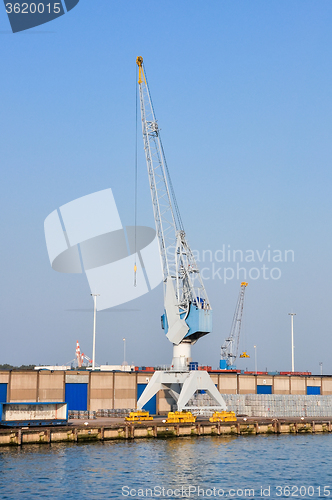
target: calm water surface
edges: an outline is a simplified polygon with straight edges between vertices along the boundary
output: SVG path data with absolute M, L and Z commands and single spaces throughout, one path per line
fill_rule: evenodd
M 332 476 L 331 457 L 332 435 L 286 435 L 224 438 L 212 437 L 124 441 L 76 445 L 60 444 L 30 446 L 26 445 L 21 448 L 0 448 L 0 499 L 28 500 L 33 499 L 79 499 L 186 498 L 198 499 L 213 498 L 266 498 L 275 499 L 282 498 L 315 499 L 332 497 Z

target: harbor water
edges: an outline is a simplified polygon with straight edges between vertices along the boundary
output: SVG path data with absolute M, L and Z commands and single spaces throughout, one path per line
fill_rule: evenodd
M 56 500 L 147 498 L 191 498 L 195 499 L 216 498 L 293 498 L 312 499 L 332 497 L 332 478 L 331 457 L 332 434 L 320 435 L 305 434 L 301 435 L 279 435 L 236 437 L 210 437 L 171 439 L 143 439 L 139 440 L 98 442 L 90 444 L 71 444 L 29 445 L 21 447 L 0 447 L 0 498 L 9 500 L 52 499 Z

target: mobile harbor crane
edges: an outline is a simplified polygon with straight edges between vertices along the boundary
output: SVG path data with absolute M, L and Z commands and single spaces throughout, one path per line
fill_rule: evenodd
M 169 173 L 160 136 L 160 132 L 146 78 L 142 57 L 137 57 L 139 94 L 144 148 L 148 172 L 156 230 L 158 239 L 164 286 L 164 313 L 162 317 L 162 326 L 168 339 L 173 345 L 173 357 L 171 371 L 156 371 L 138 401 L 136 406 L 140 409 L 161 389 L 167 389 L 176 402 L 178 410 L 182 411 L 186 404 L 197 390 L 205 390 L 215 402 L 218 409 L 226 410 L 225 402 L 206 371 L 188 370 L 191 359 L 191 347 L 199 339 L 212 331 L 212 309 L 196 262 L 187 240 Z
M 235 369 L 235 362 L 238 355 L 239 344 L 242 321 L 244 301 L 245 290 L 248 285 L 246 282 L 242 282 L 234 315 L 231 328 L 230 335 L 225 340 L 221 348 L 220 365 L 220 369 Z M 248 358 L 250 357 L 245 350 L 240 356 L 240 358 Z

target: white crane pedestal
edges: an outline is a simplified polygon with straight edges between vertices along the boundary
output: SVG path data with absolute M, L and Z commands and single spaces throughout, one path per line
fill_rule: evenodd
M 140 411 L 148 401 L 160 390 L 167 390 L 176 402 L 178 411 L 182 411 L 188 402 L 197 390 L 203 390 L 207 392 L 212 399 L 216 402 L 216 406 L 222 411 L 226 411 L 227 407 L 221 395 L 206 371 L 171 371 L 156 371 L 153 375 L 137 403 L 137 407 Z

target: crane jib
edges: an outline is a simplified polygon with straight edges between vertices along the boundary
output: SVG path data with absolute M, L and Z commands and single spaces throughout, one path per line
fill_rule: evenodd
M 194 256 L 187 241 L 169 172 L 160 135 L 160 129 L 157 122 L 143 63 L 143 58 L 139 56 L 136 60 L 138 67 L 138 79 L 143 141 L 148 173 L 153 210 L 162 268 L 164 287 L 164 305 L 165 311 L 162 317 L 162 324 L 168 339 L 175 345 L 179 345 L 182 341 L 194 343 L 201 337 L 212 331 L 212 309 Z

